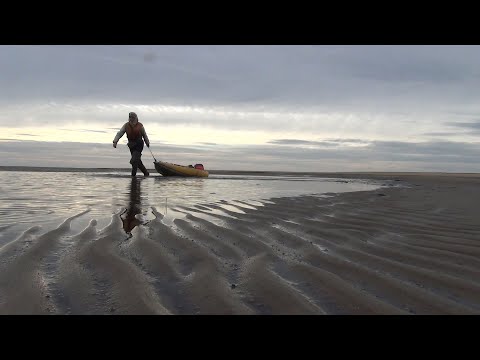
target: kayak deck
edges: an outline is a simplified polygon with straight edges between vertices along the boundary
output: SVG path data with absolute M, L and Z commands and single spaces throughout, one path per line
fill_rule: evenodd
M 161 175 L 166 176 L 170 176 L 193 177 L 208 177 L 210 173 L 206 170 L 202 170 L 187 166 L 180 165 L 161 161 L 154 161 L 155 168 Z

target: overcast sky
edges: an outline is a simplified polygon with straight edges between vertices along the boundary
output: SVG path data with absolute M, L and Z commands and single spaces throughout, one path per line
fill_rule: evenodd
M 423 171 L 480 172 L 480 46 L 184 46 L 1 46 L 0 50 L 0 165 L 129 168 L 129 153 L 124 135 L 116 150 L 111 146 L 115 134 L 127 120 L 130 110 L 137 113 L 151 140 L 151 149 L 157 159 L 182 164 L 203 163 L 207 169 L 311 171 Z M 151 153 L 145 148 L 142 158 L 149 168 L 153 167 Z

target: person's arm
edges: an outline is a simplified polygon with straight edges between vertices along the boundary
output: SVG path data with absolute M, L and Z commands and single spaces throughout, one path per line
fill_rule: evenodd
M 117 133 L 113 141 L 113 147 L 116 148 L 116 146 L 120 138 L 125 134 L 126 130 L 126 125 L 125 123 Z
M 145 126 L 142 126 L 141 133 L 144 139 L 147 146 L 148 148 L 150 145 L 150 143 L 144 127 Z

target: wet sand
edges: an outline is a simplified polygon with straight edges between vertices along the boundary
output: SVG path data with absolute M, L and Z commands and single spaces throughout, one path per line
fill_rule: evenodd
M 230 217 L 215 214 L 203 207 L 179 207 L 174 210 L 187 215 L 168 224 L 157 210 L 154 219 L 144 224 L 131 214 L 115 213 L 106 227 L 100 229 L 94 219 L 82 232 L 72 233 L 71 225 L 82 213 L 74 214 L 53 230 L 43 233 L 38 226 L 32 226 L 16 239 L 0 248 L 0 314 L 400 314 L 480 314 L 480 223 L 477 209 L 480 198 L 480 174 L 339 173 L 318 175 L 327 177 L 395 180 L 404 187 L 388 187 L 377 190 L 315 196 L 275 198 L 268 202 L 236 202 L 217 207 Z

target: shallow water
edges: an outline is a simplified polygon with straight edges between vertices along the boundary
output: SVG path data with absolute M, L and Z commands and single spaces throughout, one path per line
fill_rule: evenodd
M 173 219 L 192 213 L 208 218 L 208 213 L 230 217 L 243 213 L 245 209 L 258 208 L 273 198 L 314 194 L 318 195 L 343 192 L 374 190 L 382 184 L 370 181 L 323 178 L 306 176 L 211 175 L 207 178 L 167 178 L 155 173 L 146 179 L 140 175 L 132 179 L 128 173 L 115 171 L 107 172 L 86 171 L 82 172 L 34 172 L 0 171 L 0 247 L 19 236 L 22 232 L 35 226 L 41 226 L 43 231 L 54 229 L 67 218 L 86 212 L 72 220 L 71 227 L 72 231 L 82 231 L 93 218 L 101 229 L 109 224 L 113 214 L 120 214 L 124 220 L 124 228 L 126 232 L 140 223 L 149 221 L 156 217 L 155 213 L 163 215 L 163 222 L 167 224 L 172 223 Z M 212 222 L 218 218 L 209 217 Z M 203 210 L 195 213 L 195 208 Z

